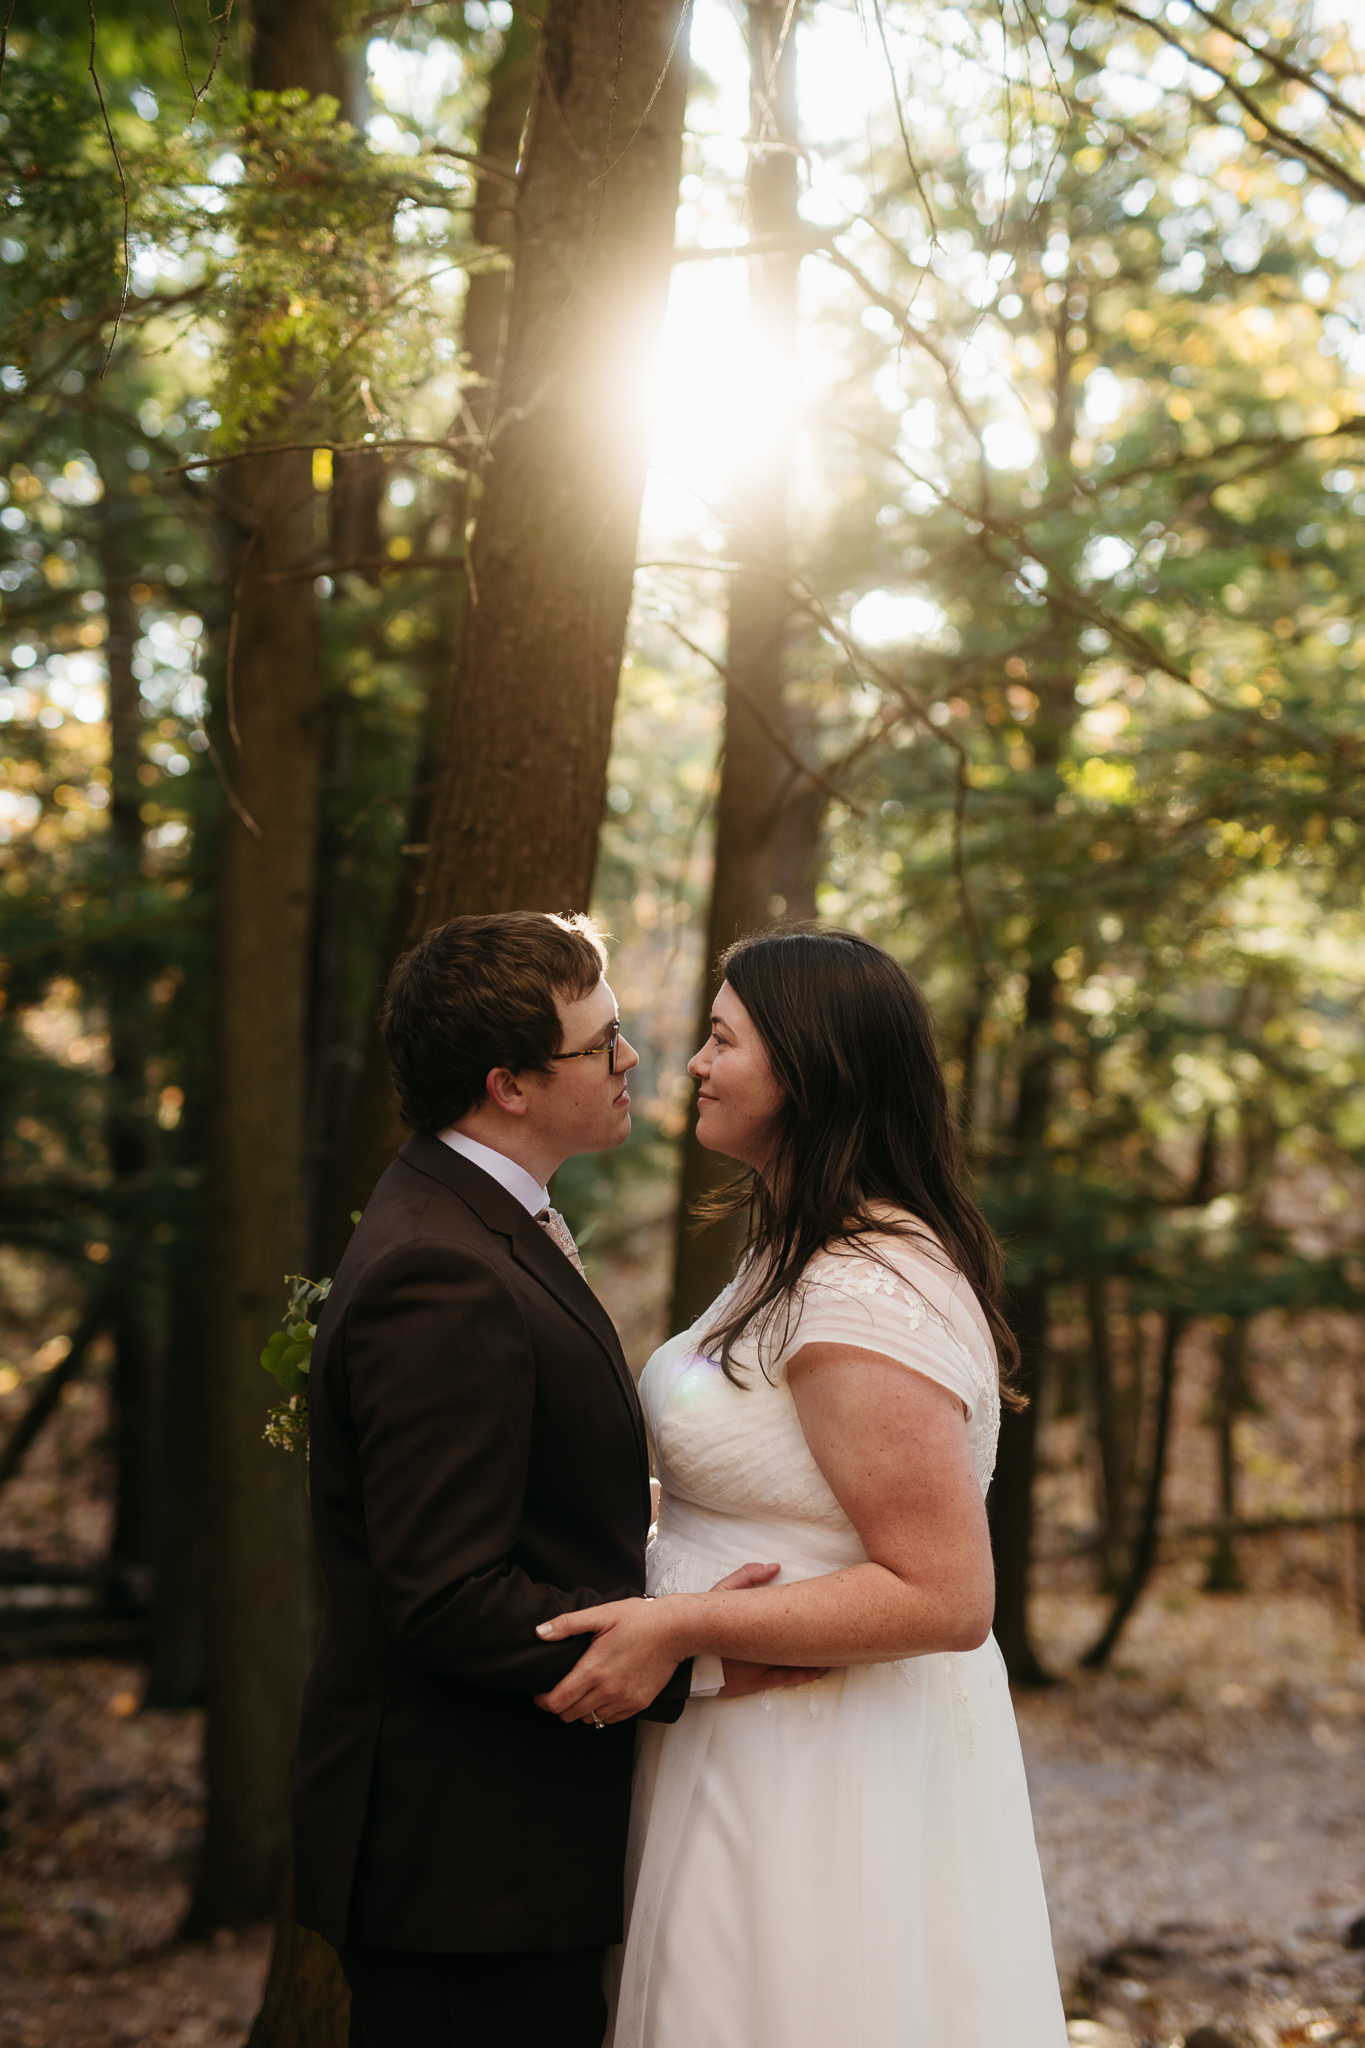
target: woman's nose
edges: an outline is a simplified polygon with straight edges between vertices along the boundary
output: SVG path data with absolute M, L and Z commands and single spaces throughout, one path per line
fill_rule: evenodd
M 709 1041 L 689 1060 L 687 1070 L 694 1078 L 700 1080 L 704 1079 L 709 1071 L 709 1061 L 707 1057 L 709 1046 Z

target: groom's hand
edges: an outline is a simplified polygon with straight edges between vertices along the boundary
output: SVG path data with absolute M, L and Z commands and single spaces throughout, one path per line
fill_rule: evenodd
M 730 1590 L 745 1590 L 767 1585 L 777 1576 L 781 1569 L 780 1563 L 747 1562 L 713 1585 L 711 1591 Z
M 724 1683 L 716 1698 L 725 1699 L 807 1684 L 824 1677 L 828 1668 L 768 1666 L 726 1658 L 722 1660 Z

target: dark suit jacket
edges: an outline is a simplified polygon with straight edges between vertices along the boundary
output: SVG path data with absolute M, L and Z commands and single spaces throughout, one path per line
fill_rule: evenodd
M 545 1645 L 535 1625 L 560 1612 L 642 1593 L 649 1506 L 646 1438 L 637 1398 L 614 1328 L 590 1288 L 519 1203 L 487 1175 L 432 1136 L 414 1137 L 380 1181 L 342 1260 L 318 1327 L 311 1378 L 311 1502 L 327 1597 L 323 1639 L 306 1688 L 294 1781 L 295 1896 L 298 1919 L 333 1942 L 427 1951 L 482 1952 L 591 1947 L 619 1940 L 634 1728 L 564 1725 L 532 1702 L 566 1675 L 590 1638 Z M 685 1702 L 691 1664 L 682 1664 L 650 1712 L 674 1720 Z

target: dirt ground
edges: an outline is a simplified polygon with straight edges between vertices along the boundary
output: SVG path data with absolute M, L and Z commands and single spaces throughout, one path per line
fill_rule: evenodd
M 1365 1908 L 1365 1638 L 1344 1628 L 1325 1601 L 1301 1595 L 1206 1595 L 1194 1591 L 1195 1569 L 1163 1573 L 1123 1639 L 1116 1669 L 1096 1677 L 1070 1673 L 1067 1684 L 1017 1700 L 1057 1954 L 1075 2041 L 1099 2048 L 1164 2048 L 1214 2024 L 1233 2048 L 1265 2048 L 1288 2042 L 1365 2042 L 1365 1956 L 1343 1939 Z M 1038 1635 L 1053 1657 L 1076 1652 L 1097 1627 L 1102 1608 L 1071 1596 L 1038 1602 Z
M 1159 1579 L 1125 1637 L 1117 1670 L 1020 1697 L 1018 1707 L 1073 2042 L 1095 2048 L 1218 2048 L 1195 2029 L 1215 2023 L 1230 2048 L 1309 2042 L 1365 2042 L 1365 1955 L 1344 1945 L 1343 1934 L 1365 1907 L 1365 1639 L 1345 1631 L 1326 1602 L 1303 1595 L 1202 1596 L 1176 1568 Z M 0 1862 L 0 2040 L 17 2048 L 227 2048 L 245 2041 L 266 1964 L 268 1929 L 194 1946 L 176 1942 L 200 1825 L 199 1716 L 138 1711 L 141 1671 L 127 1664 L 52 1661 L 0 1667 L 0 1791 L 6 1837 Z M 1072 1594 L 1039 1600 L 1038 1637 L 1057 1667 L 1086 1641 L 1101 1610 Z

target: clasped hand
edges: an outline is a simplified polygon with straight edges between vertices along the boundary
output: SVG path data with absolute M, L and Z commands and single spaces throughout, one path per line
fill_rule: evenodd
M 552 1692 L 536 1697 L 536 1704 L 566 1722 L 612 1724 L 633 1717 L 658 1696 L 687 1649 L 677 1642 L 668 1611 L 671 1603 L 666 1597 L 654 1600 L 632 1599 L 566 1613 L 538 1626 L 537 1633 L 546 1641 L 562 1640 L 572 1635 L 591 1633 L 595 1639 L 573 1669 Z M 825 1675 L 819 1668 L 768 1666 L 723 1657 L 724 1684 L 719 1697 L 727 1698 L 806 1683 Z M 772 1582 L 781 1565 L 748 1563 L 716 1583 L 712 1592 L 758 1589 Z

